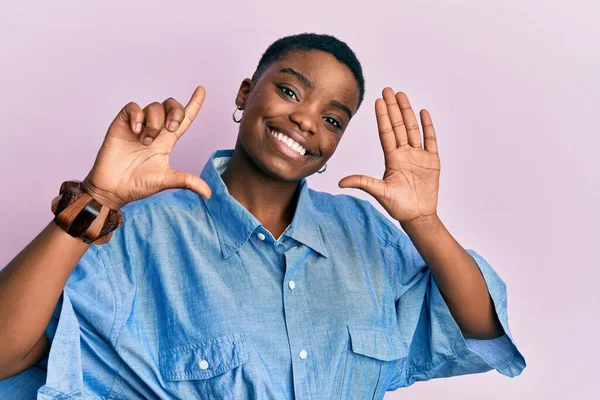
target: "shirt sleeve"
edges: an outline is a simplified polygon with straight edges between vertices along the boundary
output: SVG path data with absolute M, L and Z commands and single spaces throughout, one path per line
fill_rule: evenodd
M 38 389 L 38 398 L 76 398 L 91 392 L 98 394 L 108 391 L 114 378 L 114 374 L 97 372 L 110 370 L 107 365 L 112 366 L 116 370 L 118 362 L 113 355 L 114 329 L 119 300 L 114 285 L 114 280 L 106 266 L 108 259 L 106 251 L 94 245 L 89 248 L 68 279 L 50 322 L 47 327 L 45 333 L 51 345 L 47 363 L 47 373 L 45 385 Z M 94 372 L 95 382 L 88 382 L 84 373 L 84 365 L 87 371 L 101 365 L 104 367 Z
M 9 378 L 0 381 L 0 399 L 17 399 L 21 400 L 36 399 L 37 395 L 37 390 L 44 384 L 46 376 L 46 370 L 45 365 L 46 357 L 36 364 L 22 372 Z
M 508 325 L 506 285 L 486 260 L 472 249 L 466 249 L 476 262 L 484 278 L 500 322 L 504 331 L 504 336 L 489 340 L 466 339 L 463 335 L 440 292 L 426 263 L 408 236 L 388 219 L 373 208 L 373 212 L 378 214 L 377 231 L 379 235 L 385 264 L 392 269 L 390 273 L 397 291 L 396 311 L 399 330 L 405 346 L 409 349 L 407 357 L 399 361 L 387 391 L 409 386 L 415 382 L 437 378 L 485 372 L 494 369 L 504 375 L 511 377 L 519 375 L 526 366 L 525 360 L 517 348 Z

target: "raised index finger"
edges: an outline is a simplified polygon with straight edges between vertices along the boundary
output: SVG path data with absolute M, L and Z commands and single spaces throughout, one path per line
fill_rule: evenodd
M 188 103 L 185 107 L 185 116 L 179 128 L 175 133 L 177 137 L 181 137 L 189 127 L 197 115 L 204 101 L 205 97 L 205 90 L 202 86 L 198 86 L 191 97 Z
M 380 141 L 385 155 L 389 154 L 397 148 L 396 137 L 395 139 L 393 128 L 390 119 L 385 101 L 380 98 L 375 101 L 375 109 Z

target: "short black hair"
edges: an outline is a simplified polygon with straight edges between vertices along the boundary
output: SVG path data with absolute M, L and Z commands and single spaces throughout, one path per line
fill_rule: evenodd
M 357 82 L 359 91 L 359 99 L 357 109 L 359 108 L 364 98 L 365 84 L 361 65 L 355 54 L 346 43 L 330 35 L 309 33 L 302 33 L 281 38 L 270 45 L 262 56 L 252 77 L 252 81 L 257 82 L 268 67 L 273 63 L 284 58 L 285 56 L 294 51 L 301 51 L 318 50 L 326 52 L 332 55 L 339 61 L 347 66 L 351 71 Z

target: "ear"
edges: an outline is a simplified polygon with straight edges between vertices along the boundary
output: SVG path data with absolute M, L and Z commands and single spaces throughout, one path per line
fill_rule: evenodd
M 236 106 L 243 110 L 248 97 L 251 92 L 253 88 L 253 81 L 249 78 L 245 78 L 242 82 L 238 91 L 235 102 Z

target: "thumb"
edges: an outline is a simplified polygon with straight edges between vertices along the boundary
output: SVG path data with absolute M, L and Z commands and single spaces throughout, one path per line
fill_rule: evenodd
M 207 183 L 198 176 L 194 174 L 178 171 L 171 169 L 170 173 L 167 174 L 167 178 L 165 180 L 165 189 L 174 189 L 179 188 L 191 190 L 196 193 L 207 199 L 211 197 L 211 190 Z
M 337 185 L 341 188 L 353 188 L 360 189 L 368 193 L 372 196 L 376 198 L 383 192 L 384 188 L 384 184 L 382 180 L 376 179 L 368 176 L 362 175 L 352 175 L 344 177 Z

